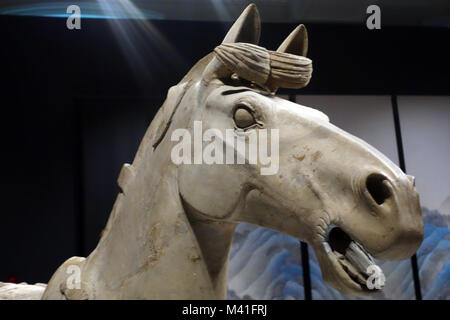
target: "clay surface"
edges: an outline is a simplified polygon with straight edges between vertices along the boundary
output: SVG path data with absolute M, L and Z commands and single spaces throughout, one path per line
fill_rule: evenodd
M 228 255 L 235 227 L 239 222 L 247 222 L 282 232 L 307 242 L 312 246 L 319 260 L 323 276 L 328 283 L 348 296 L 367 295 L 381 289 L 369 289 L 367 268 L 374 265 L 372 256 L 381 259 L 407 259 L 417 250 L 423 238 L 423 225 L 418 197 L 412 177 L 406 175 L 393 163 L 370 145 L 331 124 L 325 113 L 273 96 L 278 88 L 300 88 L 308 85 L 312 72 L 312 61 L 306 57 L 308 41 L 305 26 L 299 25 L 274 52 L 259 46 L 260 24 L 258 10 L 250 4 L 230 29 L 223 42 L 210 54 L 198 62 L 180 82 L 169 90 L 166 100 L 147 130 L 132 164 L 125 164 L 117 181 L 122 191 L 118 194 L 102 237 L 94 251 L 86 258 L 72 257 L 59 267 L 45 288 L 39 287 L 4 284 L 0 287 L 0 298 L 21 298 L 66 299 L 222 299 L 226 298 Z M 171 138 L 175 129 L 184 128 L 193 133 L 195 121 L 201 121 L 204 130 L 215 129 L 221 132 L 232 129 L 235 136 L 243 136 L 266 129 L 279 129 L 279 167 L 276 174 L 261 175 L 262 164 L 177 164 L 170 158 L 175 143 Z M 73 282 L 73 272 L 79 272 L 79 282 Z

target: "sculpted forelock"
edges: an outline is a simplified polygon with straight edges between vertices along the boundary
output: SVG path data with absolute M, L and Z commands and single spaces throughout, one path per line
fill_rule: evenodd
M 306 57 L 298 56 L 284 52 L 270 51 L 266 49 L 252 44 L 242 43 L 236 43 L 232 44 L 223 44 L 217 47 L 214 51 L 218 60 L 233 73 L 247 80 L 252 81 L 264 88 L 268 88 L 269 92 L 275 92 L 279 87 L 286 88 L 301 88 L 305 86 L 309 83 L 312 72 L 312 61 Z

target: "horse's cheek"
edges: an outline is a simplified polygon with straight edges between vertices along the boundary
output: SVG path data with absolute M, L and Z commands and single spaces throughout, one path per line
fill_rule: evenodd
M 198 211 L 214 218 L 222 218 L 228 215 L 233 211 L 240 199 L 240 195 L 244 180 L 244 175 L 239 174 L 236 170 L 227 170 L 227 165 L 186 165 L 179 167 L 178 182 L 181 195 L 183 200 Z

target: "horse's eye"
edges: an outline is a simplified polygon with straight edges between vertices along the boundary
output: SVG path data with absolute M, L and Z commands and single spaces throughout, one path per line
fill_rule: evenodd
M 234 120 L 238 128 L 247 128 L 255 124 L 257 122 L 256 121 L 251 110 L 246 106 L 242 105 L 240 105 L 235 109 L 234 114 Z

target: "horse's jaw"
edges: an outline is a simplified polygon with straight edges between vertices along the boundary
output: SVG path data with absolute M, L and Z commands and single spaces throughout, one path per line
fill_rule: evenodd
M 328 227 L 325 233 L 325 239 L 310 243 L 314 250 L 319 262 L 323 278 L 330 285 L 344 294 L 349 297 L 354 297 L 372 295 L 376 294 L 382 290 L 384 286 L 384 275 L 380 267 L 376 265 L 370 253 L 360 244 L 349 236 L 339 228 Z M 381 277 L 378 281 L 374 276 Z M 367 271 L 370 265 L 369 274 Z
M 202 258 L 207 268 L 212 287 L 215 293 L 216 299 L 225 299 L 227 295 L 227 288 L 228 270 L 229 254 L 231 247 L 235 230 L 237 223 L 205 219 L 204 217 L 200 217 L 196 211 L 186 203 L 182 203 L 191 227 L 196 238 L 200 249 L 202 253 Z

